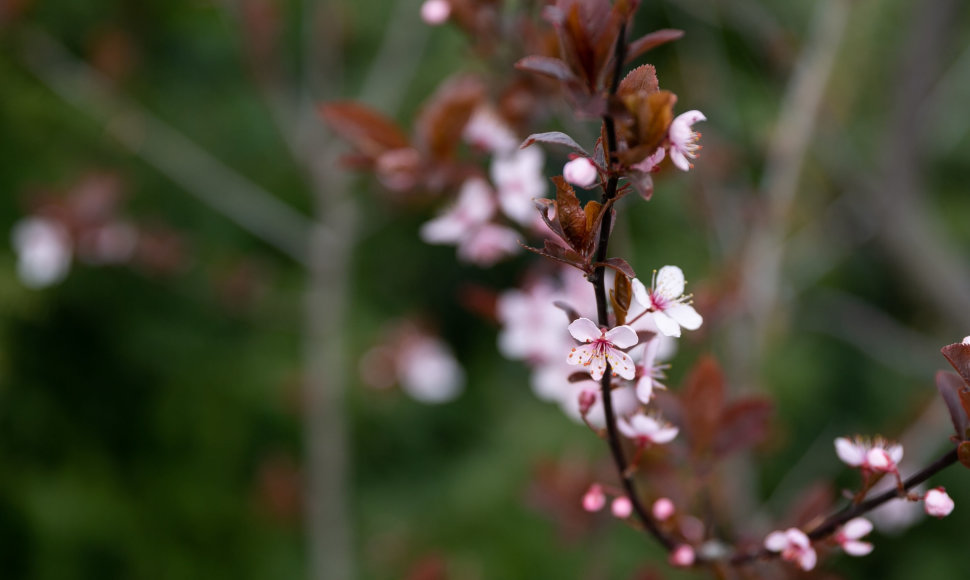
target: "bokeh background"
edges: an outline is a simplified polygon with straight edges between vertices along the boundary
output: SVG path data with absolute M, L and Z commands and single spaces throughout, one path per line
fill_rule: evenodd
M 304 578 L 322 570 L 378 579 L 634 578 L 665 570 L 660 552 L 638 533 L 604 515 L 582 514 L 578 498 L 592 479 L 610 477 L 605 445 L 530 392 L 526 367 L 497 355 L 495 323 L 469 306 L 468 289 L 512 288 L 534 256 L 523 256 L 486 270 L 456 263 L 453 249 L 421 244 L 416 231 L 435 209 L 389 203 L 374 179 L 341 172 L 335 160 L 342 147 L 313 113 L 314 102 L 359 98 L 408 126 L 421 102 L 450 73 L 481 68 L 458 29 L 423 25 L 417 0 L 241 1 L 1 0 L 0 5 L 0 317 L 0 577 L 41 579 L 136 578 Z M 662 174 L 651 204 L 626 200 L 614 247 L 641 271 L 674 262 L 686 270 L 707 326 L 682 344 L 669 375 L 673 389 L 701 353 L 718 356 L 736 393 L 767 392 L 777 398 L 776 431 L 769 442 L 729 467 L 742 483 L 734 493 L 758 529 L 817 481 L 857 482 L 834 458 L 832 438 L 858 432 L 902 437 L 911 471 L 943 451 L 951 428 L 933 387 L 933 373 L 947 366 L 937 349 L 970 333 L 970 13 L 959 0 L 831 0 L 793 2 L 682 0 L 644 2 L 635 31 L 675 26 L 686 38 L 648 54 L 664 86 L 679 94 L 678 110 L 704 110 L 704 152 L 691 174 Z M 846 578 L 957 578 L 965 573 L 968 473 L 956 466 L 932 481 L 948 488 L 958 509 L 943 521 L 917 520 L 906 530 L 876 533 L 873 557 L 829 559 L 824 571 Z M 447 340 L 468 376 L 462 396 L 443 405 L 425 405 L 397 389 L 370 389 L 359 379 L 359 361 L 394 319 L 427 320 Z M 18 269 L 16 225 L 35 215 L 56 216 L 76 237 L 69 270 L 43 283 Z M 304 491 L 313 480 L 330 502 L 314 526 Z M 589 141 L 597 128 L 564 123 Z M 308 537 L 327 538 L 327 547 L 308 549 Z M 565 160 L 549 152 L 550 174 Z

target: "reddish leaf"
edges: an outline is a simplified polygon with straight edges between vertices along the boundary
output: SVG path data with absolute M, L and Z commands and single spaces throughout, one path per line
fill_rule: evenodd
M 719 429 L 724 404 L 725 392 L 724 377 L 718 364 L 711 356 L 704 356 L 694 367 L 688 376 L 682 397 L 685 413 L 686 426 L 692 446 L 692 452 L 698 454 L 708 449 Z
M 607 201 L 605 205 L 600 207 L 593 221 L 588 224 L 587 237 L 584 247 L 584 251 L 586 255 L 591 255 L 594 251 L 598 241 L 600 228 L 606 212 L 614 212 L 613 207 L 614 202 L 619 197 L 615 197 Z M 614 219 L 610 222 L 611 228 L 610 234 L 612 232 L 612 228 L 616 220 Z
M 583 259 L 579 254 L 572 250 L 567 249 L 550 240 L 546 240 L 543 249 L 534 248 L 520 243 L 523 248 L 532 252 L 584 271 L 586 271 L 585 263 Z
M 537 55 L 533 55 L 522 58 L 514 65 L 517 69 L 538 74 L 556 79 L 565 82 L 575 82 L 577 79 L 566 63 L 560 59 L 551 57 Z
M 584 156 L 589 157 L 589 155 L 582 146 L 581 146 L 567 134 L 556 131 L 551 132 L 537 133 L 529 136 L 520 147 L 523 148 L 527 147 L 537 142 L 565 146 L 583 154 Z
M 959 376 L 951 372 L 938 371 L 936 375 L 936 386 L 945 403 L 958 438 L 962 440 L 970 438 L 970 390 Z
M 484 97 L 485 88 L 480 81 L 472 77 L 457 77 L 441 85 L 423 107 L 416 123 L 416 129 L 418 140 L 422 148 L 436 159 L 447 159 L 453 155 L 462 135 L 464 128 L 475 109 Z
M 768 434 L 770 421 L 775 407 L 768 398 L 752 398 L 740 400 L 730 404 L 721 417 L 721 423 L 714 442 L 714 453 L 719 457 L 754 446 L 762 442 Z
M 385 151 L 409 147 L 409 140 L 393 121 L 367 106 L 352 102 L 333 102 L 320 105 L 318 111 L 326 123 L 343 138 L 351 143 L 356 149 L 369 158 L 375 158 Z
M 656 69 L 652 65 L 646 64 L 632 70 L 621 82 L 618 88 L 618 94 L 622 95 L 635 93 L 641 91 L 648 93 L 658 92 L 659 88 L 659 83 L 656 73 Z
M 558 222 L 554 217 L 550 217 L 549 212 L 555 209 L 555 201 L 545 198 L 536 198 L 533 200 L 540 215 L 541 218 L 551 231 L 561 238 L 566 237 Z
M 942 347 L 941 351 L 944 356 L 956 370 L 966 384 L 970 387 L 970 344 L 956 343 Z
M 578 371 L 573 373 L 569 375 L 568 380 L 569 383 L 575 383 L 593 380 L 589 372 Z
M 599 202 L 593 201 L 589 201 L 584 207 L 584 213 L 586 217 L 586 230 L 595 236 L 594 225 L 597 222 L 596 217 L 600 214 L 602 206 Z
M 965 467 L 970 468 L 970 441 L 964 441 L 959 444 L 957 449 L 958 453 L 958 459 Z
M 654 188 L 653 179 L 651 173 L 634 170 L 627 172 L 625 176 L 632 187 L 645 201 L 650 201 Z
M 552 178 L 557 190 L 556 199 L 556 206 L 557 218 L 564 234 L 564 239 L 573 249 L 580 250 L 585 246 L 587 227 L 586 215 L 572 187 L 560 175 Z
M 623 274 L 615 276 L 614 287 L 610 291 L 609 297 L 616 317 L 616 324 L 621 325 L 625 324 L 626 316 L 630 306 L 632 298 L 632 287 L 629 276 Z
M 647 331 L 637 331 L 636 333 L 638 337 L 638 343 L 642 344 L 648 342 L 654 338 L 658 333 Z
M 593 265 L 596 266 L 601 266 L 608 267 L 630 278 L 636 278 L 636 274 L 630 265 L 622 258 L 615 257 L 607 259 L 605 262 L 598 262 Z
M 640 38 L 630 43 L 626 57 L 626 62 L 630 62 L 646 52 L 656 47 L 683 37 L 684 32 L 676 29 L 662 29 L 647 34 Z

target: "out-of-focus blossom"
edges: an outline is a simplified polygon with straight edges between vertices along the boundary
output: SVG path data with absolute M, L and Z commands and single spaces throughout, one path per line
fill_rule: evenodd
M 678 428 L 642 413 L 634 414 L 629 420 L 621 416 L 617 421 L 617 426 L 622 434 L 631 439 L 641 448 L 651 444 L 664 444 L 673 440 L 679 432 Z
M 659 521 L 665 521 L 673 515 L 675 511 L 675 504 L 668 498 L 663 497 L 658 499 L 652 504 L 651 511 L 654 518 Z
M 970 336 L 967 336 L 962 340 L 962 344 L 966 345 L 970 345 Z
M 382 185 L 393 191 L 403 192 L 412 188 L 418 183 L 421 164 L 421 155 L 414 147 L 403 147 L 384 152 L 377 157 L 375 165 L 375 172 Z
M 870 533 L 873 528 L 873 524 L 868 520 L 864 518 L 855 518 L 850 520 L 835 534 L 834 539 L 847 554 L 854 556 L 864 556 L 869 554 L 873 549 L 872 543 L 859 541 L 863 537 Z
M 686 280 L 680 267 L 667 265 L 661 268 L 659 272 L 654 273 L 649 291 L 639 279 L 633 279 L 632 286 L 634 297 L 639 303 L 651 310 L 654 321 L 659 331 L 666 336 L 680 337 L 682 327 L 689 330 L 695 330 L 701 326 L 703 319 L 689 303 L 691 295 L 684 295 Z
M 615 417 L 627 417 L 635 413 L 639 406 L 638 402 L 635 395 L 634 389 L 629 387 L 612 388 L 611 397 Z M 598 396 L 597 400 L 590 409 L 585 418 L 586 423 L 598 429 L 606 428 L 605 408 L 603 404 L 602 397 Z M 569 408 L 564 410 L 567 415 L 575 417 L 579 409 Z
M 426 0 L 421 7 L 421 17 L 424 22 L 430 25 L 440 25 L 447 21 L 451 13 L 451 4 L 446 0 Z
M 625 496 L 621 496 L 614 499 L 611 505 L 611 511 L 614 516 L 621 519 L 626 519 L 632 514 L 633 508 L 631 500 Z
M 462 392 L 466 374 L 448 346 L 443 341 L 412 322 L 399 322 L 388 330 L 384 339 L 365 354 L 360 361 L 360 376 L 365 383 L 375 388 L 388 388 L 397 383 L 411 397 L 423 403 L 443 403 L 454 399 Z
M 928 491 L 924 497 L 924 509 L 928 515 L 940 518 L 947 516 L 953 511 L 955 504 L 951 497 L 948 495 L 943 487 L 936 487 Z
M 696 152 L 702 147 L 696 143 L 701 134 L 692 130 L 692 125 L 697 122 L 705 121 L 706 117 L 700 111 L 692 110 L 675 117 L 668 130 L 668 137 L 670 144 L 670 157 L 675 166 L 684 171 L 688 171 L 693 165 L 687 160 L 696 158 Z
M 596 512 L 602 509 L 605 505 L 606 501 L 606 497 L 600 484 L 593 484 L 583 496 L 582 501 L 583 509 L 589 512 Z
M 876 473 L 898 473 L 898 464 L 903 456 L 903 447 L 898 444 L 892 443 L 880 437 L 869 439 L 857 436 L 852 440 L 842 437 L 835 439 L 835 445 L 836 451 L 840 459 L 849 466 Z
M 463 138 L 472 145 L 496 155 L 505 156 L 510 154 L 516 150 L 519 144 L 519 140 L 511 129 L 492 107 L 488 105 L 482 105 L 475 110 L 463 130 Z
M 693 565 L 695 561 L 695 552 L 691 546 L 685 544 L 681 544 L 675 548 L 668 558 L 671 565 L 679 567 L 689 567 Z
M 424 403 L 443 403 L 454 399 L 461 393 L 465 379 L 463 370 L 445 343 L 431 336 L 426 336 L 407 344 L 399 356 L 400 380 L 402 388 L 415 399 Z
M 72 252 L 72 243 L 68 231 L 57 221 L 41 217 L 27 217 L 16 223 L 12 232 L 12 242 L 18 258 L 17 265 L 18 275 L 23 284 L 31 288 L 42 288 L 58 283 L 65 278 L 70 267 Z
M 499 205 L 506 216 L 522 225 L 533 225 L 537 214 L 533 200 L 544 196 L 547 189 L 547 182 L 543 172 L 544 155 L 540 147 L 530 147 L 523 149 L 514 149 L 511 153 L 495 155 L 490 166 L 490 175 L 497 192 Z
M 636 367 L 637 376 L 636 389 L 637 398 L 646 405 L 650 402 L 655 388 L 666 388 L 660 381 L 665 378 L 664 370 L 670 365 L 657 363 L 664 336 L 657 334 L 631 352 L 631 357 L 640 359 Z
M 123 222 L 111 222 L 104 225 L 85 232 L 78 241 L 77 253 L 80 259 L 90 264 L 96 265 L 109 264 L 121 264 L 127 262 L 134 254 L 138 240 L 138 230 L 130 224 Z
M 609 330 L 601 329 L 593 322 L 585 317 L 572 322 L 568 327 L 570 334 L 578 341 L 587 343 L 572 349 L 566 360 L 569 364 L 586 366 L 594 380 L 599 380 L 603 377 L 608 363 L 615 374 L 627 379 L 633 379 L 635 375 L 635 366 L 630 356 L 618 349 L 628 348 L 636 344 L 638 339 L 635 331 L 628 326 L 619 326 Z
M 499 351 L 508 358 L 527 361 L 538 364 L 553 360 L 558 361 L 564 348 L 571 343 L 566 327 L 568 321 L 563 311 L 554 305 L 555 300 L 562 300 L 562 293 L 554 287 L 551 281 L 543 280 L 524 290 L 512 290 L 504 292 L 498 299 L 496 307 L 497 318 L 503 325 L 498 337 Z
M 563 169 L 563 176 L 566 181 L 572 184 L 585 188 L 589 187 L 596 183 L 599 175 L 597 167 L 589 158 L 580 156 L 566 163 Z
M 479 178 L 469 178 L 462 186 L 455 204 L 450 209 L 422 226 L 420 233 L 421 237 L 425 242 L 435 244 L 456 244 L 458 248 L 458 256 L 461 260 L 484 266 L 490 266 L 500 259 L 518 251 L 518 234 L 512 229 L 489 222 L 495 214 L 496 207 L 492 191 L 487 182 Z
M 764 545 L 769 551 L 781 553 L 781 557 L 785 560 L 796 564 L 805 571 L 813 570 L 817 562 L 817 555 L 805 533 L 795 527 L 784 531 L 774 531 L 765 538 Z

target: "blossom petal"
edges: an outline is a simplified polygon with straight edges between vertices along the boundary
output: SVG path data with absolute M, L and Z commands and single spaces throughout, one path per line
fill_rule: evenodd
M 652 306 L 652 302 L 650 298 L 647 290 L 643 283 L 635 277 L 631 282 L 634 299 L 640 304 L 646 308 L 650 308 Z
M 617 426 L 621 433 L 625 436 L 632 439 L 638 437 L 638 432 L 630 424 L 626 419 L 622 417 L 617 419 Z
M 674 120 L 674 122 L 680 122 L 684 123 L 689 127 L 698 122 L 705 121 L 707 120 L 705 115 L 700 110 L 691 110 L 678 115 Z
M 623 349 L 631 347 L 637 344 L 639 339 L 633 328 L 626 325 L 613 328 L 605 333 L 605 338 L 617 348 Z
M 835 446 L 837 454 L 842 461 L 848 465 L 854 467 L 861 465 L 865 458 L 865 449 L 860 445 L 856 444 L 844 437 L 840 437 L 835 440 Z
M 630 380 L 634 379 L 636 374 L 636 367 L 633 360 L 628 354 L 618 350 L 610 349 L 607 353 L 606 358 L 615 374 L 625 379 Z
M 894 463 L 898 464 L 901 460 L 903 456 L 903 446 L 899 444 L 894 444 L 888 447 L 886 451 L 893 462 Z
M 686 172 L 690 170 L 690 164 L 685 155 L 678 149 L 672 147 L 670 151 L 670 158 L 674 165 L 679 169 Z
M 657 430 L 655 434 L 651 436 L 652 441 L 659 444 L 664 444 L 673 440 L 679 432 L 678 427 L 669 426 L 671 427 L 664 427 Z
M 788 546 L 788 539 L 784 532 L 780 531 L 774 531 L 765 538 L 764 543 L 765 548 L 773 552 L 780 552 Z
M 861 518 L 855 518 L 849 521 L 844 525 L 842 529 L 844 536 L 852 540 L 856 540 L 863 537 L 872 531 L 873 525 L 869 520 L 859 517 Z
M 703 319 L 696 311 L 693 307 L 687 304 L 680 303 L 676 303 L 666 309 L 665 313 L 678 323 L 682 327 L 689 330 L 695 330 L 701 326 Z
M 602 332 L 599 327 L 594 322 L 587 318 L 579 318 L 571 323 L 568 327 L 569 332 L 577 341 L 588 342 L 598 339 L 602 336 Z
M 601 355 L 594 355 L 586 364 L 592 378 L 598 381 L 602 378 L 606 370 L 607 362 L 605 357 Z
M 813 570 L 817 562 L 817 555 L 814 549 L 808 548 L 802 551 L 798 559 L 798 564 L 803 570 L 808 571 Z
M 598 353 L 595 345 L 582 345 L 573 348 L 567 357 L 566 362 L 571 365 L 585 365 L 589 364 L 591 359 Z
M 636 388 L 636 395 L 639 401 L 645 404 L 648 404 L 652 398 L 654 379 L 646 374 L 637 381 Z
M 666 265 L 659 270 L 656 277 L 656 284 L 653 291 L 668 300 L 675 300 L 681 297 L 684 292 L 686 281 L 683 272 L 678 266 Z
M 854 556 L 865 556 L 872 552 L 874 547 L 872 543 L 853 540 L 843 542 L 842 547 L 847 554 Z
M 663 336 L 677 337 L 681 337 L 681 327 L 676 321 L 663 312 L 653 312 L 653 317 L 658 329 Z

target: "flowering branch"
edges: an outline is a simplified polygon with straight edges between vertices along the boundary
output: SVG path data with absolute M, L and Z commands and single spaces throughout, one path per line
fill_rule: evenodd
M 633 483 L 633 476 L 621 445 L 613 403 L 611 389 L 611 369 L 609 364 L 601 380 L 601 388 L 607 433 L 608 443 L 625 492 L 631 503 L 634 511 L 645 529 L 669 552 L 676 548 L 676 543 L 658 527 L 639 498 Z M 609 177 L 602 198 L 602 205 L 616 198 L 619 178 L 615 170 L 617 142 L 614 120 L 611 114 L 607 113 L 603 117 L 606 136 L 606 147 L 609 164 Z M 594 286 L 598 320 L 601 326 L 610 327 L 607 309 L 607 301 L 605 283 L 605 266 L 597 266 L 589 280 Z M 609 96 L 615 95 L 618 89 L 626 52 L 626 24 L 620 28 L 614 51 L 615 66 Z M 612 212 L 607 208 L 601 223 L 595 261 L 601 263 L 606 262 L 609 239 L 612 226 Z

